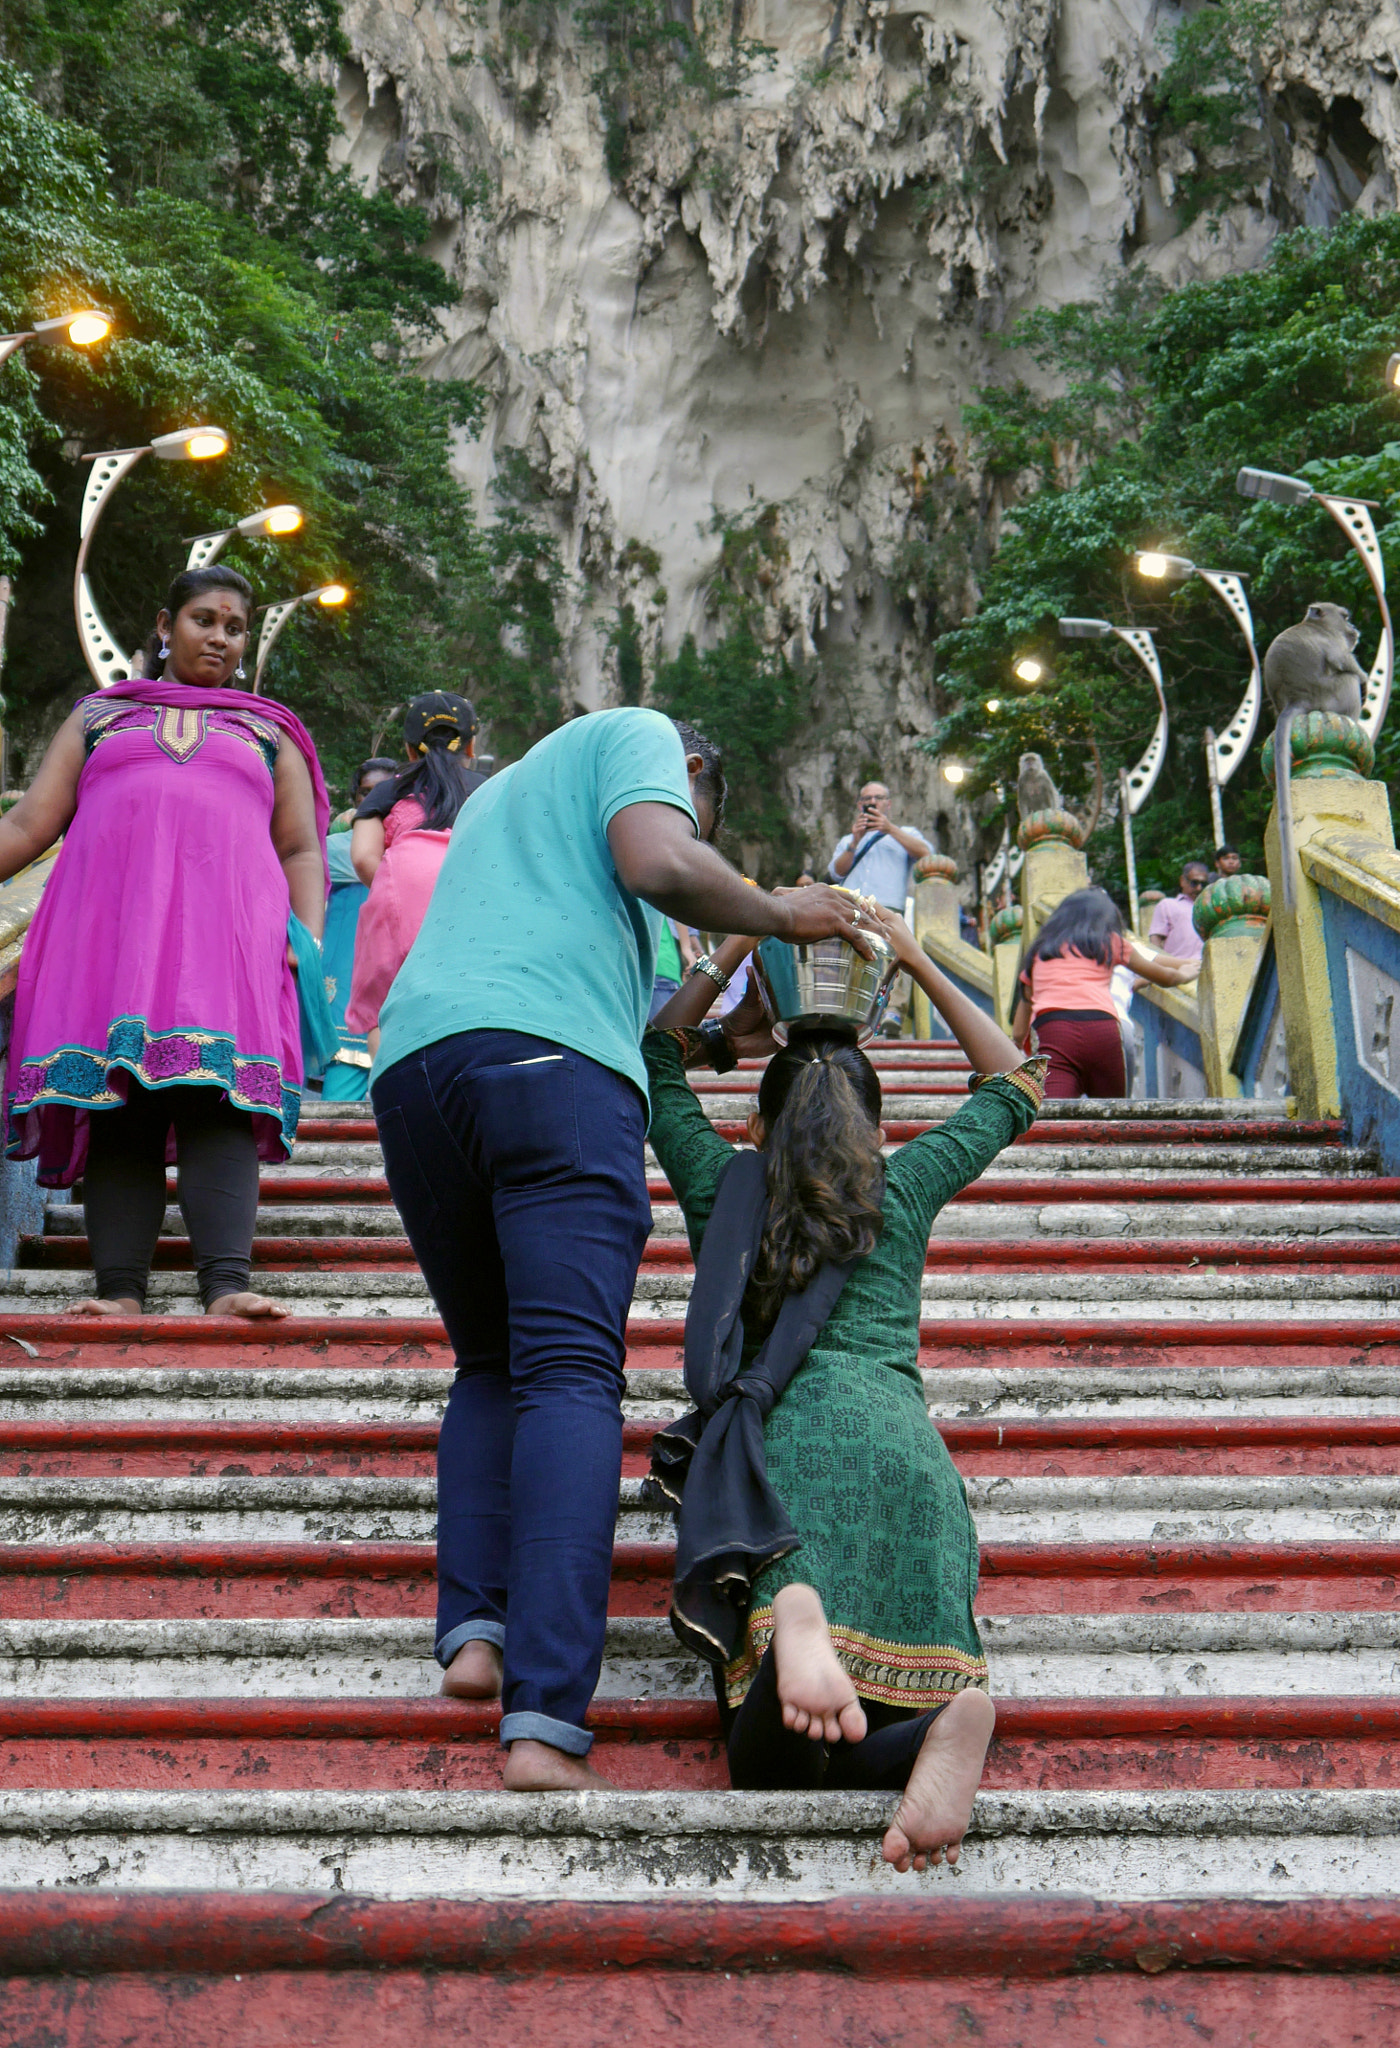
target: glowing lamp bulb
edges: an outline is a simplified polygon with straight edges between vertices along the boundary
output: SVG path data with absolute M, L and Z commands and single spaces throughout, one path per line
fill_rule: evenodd
M 271 536 L 280 536 L 296 532 L 303 523 L 303 516 L 298 507 L 288 505 L 272 508 L 265 517 L 265 532 Z
M 343 605 L 347 602 L 350 594 L 347 587 L 337 583 L 326 585 L 317 594 L 317 602 L 324 607 L 335 607 Z
M 71 344 L 81 347 L 89 347 L 105 339 L 111 331 L 111 322 L 107 317 L 93 311 L 83 311 L 74 315 L 67 324 L 67 338 Z
M 994 715 L 999 712 L 1001 705 L 1001 700 L 996 698 L 986 700 L 985 708 L 988 713 Z
M 961 764 L 954 762 L 944 763 L 942 771 L 944 779 L 951 785 L 955 787 L 961 785 L 966 778 L 967 770 Z
M 1157 552 L 1145 552 L 1138 555 L 1136 564 L 1139 574 L 1152 579 L 1161 579 L 1167 575 L 1169 565 L 1166 556 Z
M 186 444 L 186 451 L 189 459 L 199 461 L 221 457 L 227 452 L 228 442 L 224 435 L 211 431 L 191 433 Z
M 1045 673 L 1043 664 L 1033 657 L 1026 656 L 1020 659 L 1014 664 L 1014 674 L 1022 683 L 1033 684 L 1039 682 Z

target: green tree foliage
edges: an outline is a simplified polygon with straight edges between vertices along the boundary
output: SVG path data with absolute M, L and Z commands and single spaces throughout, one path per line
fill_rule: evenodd
M 450 468 L 454 437 L 473 431 L 480 399 L 469 385 L 417 375 L 407 349 L 456 295 L 443 271 L 418 253 L 428 219 L 384 194 L 368 197 L 329 164 L 335 105 L 317 75 L 343 48 L 332 0 L 258 0 L 157 10 L 138 0 L 21 0 L 4 16 L 4 43 L 33 69 L 0 59 L 0 315 L 7 327 L 92 301 L 114 316 L 114 339 L 92 354 L 31 346 L 0 372 L 0 564 L 18 583 L 5 681 L 19 772 L 86 681 L 70 618 L 72 561 L 87 450 L 133 445 L 200 419 L 229 430 L 231 454 L 206 466 L 145 461 L 111 501 L 90 566 L 100 607 L 125 648 L 139 644 L 192 534 L 226 526 L 259 505 L 294 500 L 308 516 L 293 542 L 240 544 L 224 554 L 269 601 L 334 577 L 352 586 L 346 614 L 298 613 L 278 644 L 268 683 L 306 715 L 337 774 L 392 725 L 394 708 L 426 687 L 466 688 L 495 726 L 497 749 L 525 743 L 559 717 L 553 601 L 559 571 L 550 539 L 527 508 L 512 499 L 484 526 Z
M 1349 606 L 1363 634 L 1358 653 L 1369 666 L 1380 622 L 1362 566 L 1325 511 L 1241 500 L 1233 480 L 1243 464 L 1302 475 L 1319 488 L 1378 501 L 1374 518 L 1392 577 L 1400 563 L 1400 411 L 1383 378 L 1400 302 L 1400 219 L 1350 217 L 1329 232 L 1302 231 L 1281 239 L 1259 270 L 1161 295 L 1143 285 L 1117 284 L 1096 303 L 1036 314 L 1012 334 L 1059 386 L 1048 398 L 1021 386 L 984 393 L 969 415 L 979 460 L 1015 494 L 1001 546 L 984 577 L 978 613 L 939 643 L 940 684 L 948 710 L 930 744 L 971 764 L 970 795 L 1012 789 L 1021 750 L 1040 750 L 1069 796 L 1087 794 L 1090 736 L 1101 746 L 1109 789 L 1146 746 L 1155 722 L 1155 697 L 1137 661 L 1118 641 L 1068 643 L 1057 638 L 1056 617 L 1087 614 L 1156 631 L 1172 719 L 1171 753 L 1156 792 L 1136 823 L 1142 879 L 1168 879 L 1182 859 L 1210 851 L 1210 819 L 1201 734 L 1207 725 L 1223 731 L 1242 696 L 1248 667 L 1231 618 L 1197 578 L 1174 587 L 1145 583 L 1131 565 L 1134 550 L 1149 546 L 1247 575 L 1260 648 L 1320 597 Z M 1225 792 L 1226 830 L 1257 868 L 1269 801 L 1254 750 Z M 1120 833 L 1107 823 L 1092 848 L 1098 873 L 1121 882 Z M 1013 660 L 1032 651 L 1050 667 L 1049 685 L 1023 692 L 1012 681 Z M 1380 744 L 1378 774 L 1400 770 L 1400 714 L 1393 714 Z

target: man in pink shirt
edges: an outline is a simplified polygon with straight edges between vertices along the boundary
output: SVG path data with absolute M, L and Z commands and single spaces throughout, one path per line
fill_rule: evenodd
M 1168 953 L 1180 959 L 1199 959 L 1203 951 L 1203 941 L 1194 926 L 1193 914 L 1196 901 L 1209 879 L 1209 871 L 1203 862 L 1191 862 L 1184 867 L 1179 878 L 1179 895 L 1159 902 L 1153 915 L 1148 936 Z

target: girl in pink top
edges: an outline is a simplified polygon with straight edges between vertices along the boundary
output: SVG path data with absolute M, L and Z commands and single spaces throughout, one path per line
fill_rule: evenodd
M 1142 978 L 1167 987 L 1194 979 L 1200 965 L 1165 955 L 1148 956 L 1125 937 L 1118 908 L 1103 890 L 1091 887 L 1073 893 L 1058 905 L 1026 953 L 1020 975 L 1020 996 L 1010 1030 L 1016 1042 L 1028 1045 L 1033 1028 L 1037 1049 L 1050 1055 L 1045 1098 L 1124 1097 L 1127 1089 L 1123 1040 L 1110 982 L 1115 966 L 1126 965 Z
M 379 1012 L 420 930 L 458 813 L 470 795 L 487 779 L 471 766 L 478 721 L 470 701 L 445 692 L 431 692 L 412 701 L 405 720 L 404 735 L 411 766 L 373 791 L 358 810 L 352 832 L 351 858 L 359 877 L 371 887 L 358 921 L 351 992 L 346 1014 L 347 1028 L 368 1034 L 371 1055 L 377 1050 Z

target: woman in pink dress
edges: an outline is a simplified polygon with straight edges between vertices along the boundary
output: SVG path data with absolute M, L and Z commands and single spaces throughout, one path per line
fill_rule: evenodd
M 359 878 L 370 885 L 370 894 L 360 913 L 350 1000 L 345 1014 L 348 1029 L 368 1034 L 370 1054 L 377 1052 L 379 1012 L 421 927 L 458 813 L 468 798 L 487 779 L 472 766 L 478 721 L 470 701 L 446 692 L 430 692 L 411 701 L 405 720 L 405 748 L 412 765 L 372 792 L 358 810 L 352 834 L 352 860 Z
M 222 566 L 179 575 L 158 618 L 153 674 L 84 697 L 58 731 L 28 792 L 0 823 L 0 879 L 9 878 L 65 836 L 22 952 L 6 1078 L 7 1157 L 37 1159 L 40 1184 L 60 1188 L 82 1180 L 86 1225 L 98 1284 L 90 1312 L 140 1314 L 166 1206 L 166 1166 L 173 1160 L 205 1313 L 276 1317 L 285 1311 L 248 1288 L 260 1162 L 287 1160 L 298 1118 L 303 1077 L 297 990 L 287 947 L 289 911 L 320 941 L 327 888 L 323 845 L 329 810 L 314 745 L 299 720 L 279 703 L 238 689 L 253 604 L 247 580 Z

